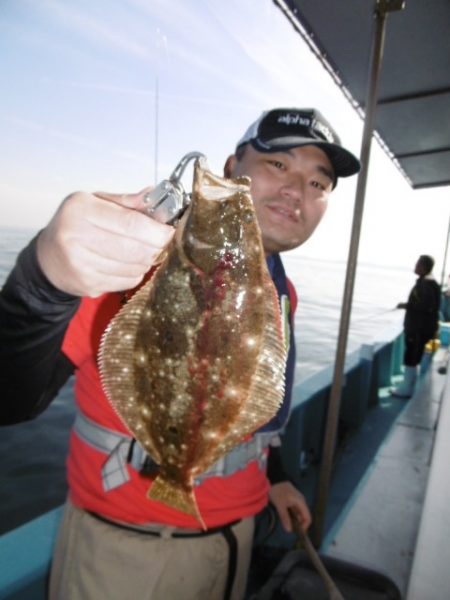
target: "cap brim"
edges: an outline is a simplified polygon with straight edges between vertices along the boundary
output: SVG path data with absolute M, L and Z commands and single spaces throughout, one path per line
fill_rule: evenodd
M 263 142 L 257 138 L 250 140 L 252 147 L 260 152 L 266 153 L 286 150 L 307 145 L 317 146 L 325 152 L 331 162 L 336 177 L 345 177 L 353 175 L 359 172 L 360 168 L 360 161 L 350 152 L 341 146 L 336 144 L 310 138 L 292 137 L 285 138 Z

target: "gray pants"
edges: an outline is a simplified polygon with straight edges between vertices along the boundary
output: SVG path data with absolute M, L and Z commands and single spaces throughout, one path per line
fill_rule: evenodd
M 219 532 L 208 536 L 188 537 L 155 536 L 144 533 L 131 531 L 100 521 L 87 513 L 76 508 L 68 502 L 66 506 L 55 550 L 50 583 L 50 600 L 144 600 L 223 600 L 227 581 L 229 554 L 229 546 L 224 536 Z M 238 544 L 237 569 L 231 596 L 231 600 L 241 600 L 244 596 L 252 544 L 254 522 L 250 517 L 231 527 Z

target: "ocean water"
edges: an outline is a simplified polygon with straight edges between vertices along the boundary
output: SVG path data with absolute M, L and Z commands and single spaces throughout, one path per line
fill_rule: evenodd
M 66 494 L 65 465 L 69 430 L 74 417 L 74 408 L 72 398 L 72 381 L 69 381 L 45 413 L 33 421 L 0 429 L 0 533 L 10 530 L 63 502 Z M 342 262 L 318 260 L 288 253 L 284 259 L 286 269 L 298 292 L 299 300 L 295 323 L 297 348 L 296 381 L 300 382 L 334 363 L 346 266 Z M 363 344 L 383 338 L 385 331 L 401 327 L 403 313 L 394 309 L 398 301 L 405 300 L 414 282 L 414 275 L 411 271 L 383 266 L 359 265 L 357 270 L 347 351 L 351 352 Z M 34 235 L 35 231 L 0 228 L 0 286 L 2 285 L 20 250 Z
M 342 261 L 329 261 L 307 258 L 289 253 L 283 259 L 288 276 L 295 285 L 299 299 L 295 322 L 295 333 L 297 348 L 296 381 L 301 382 L 323 368 L 334 364 L 335 358 L 346 272 L 346 264 Z M 349 330 L 347 344 L 347 353 L 354 351 L 364 343 L 370 343 L 385 339 L 391 332 L 401 328 L 404 312 L 395 308 L 398 302 L 406 299 L 415 280 L 413 272 L 406 269 L 377 265 L 359 264 L 356 273 Z

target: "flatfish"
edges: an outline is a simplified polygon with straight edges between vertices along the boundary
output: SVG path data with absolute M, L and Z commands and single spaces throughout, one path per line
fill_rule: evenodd
M 131 433 L 159 466 L 158 473 L 149 490 L 149 497 L 193 516 L 204 526 L 194 495 L 194 480 L 275 415 L 283 399 L 286 355 L 277 293 L 268 271 L 259 228 L 250 194 L 250 180 L 245 177 L 225 179 L 210 172 L 203 158 L 195 163 L 192 199 L 153 277 L 141 287 L 112 320 L 103 336 L 99 356 L 101 380 L 108 399 Z

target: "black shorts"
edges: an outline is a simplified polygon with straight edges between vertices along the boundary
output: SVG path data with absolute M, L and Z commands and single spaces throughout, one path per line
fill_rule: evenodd
M 405 341 L 404 364 L 406 366 L 410 366 L 414 367 L 420 363 L 424 352 L 425 347 L 428 341 L 434 337 L 428 333 L 405 333 Z

